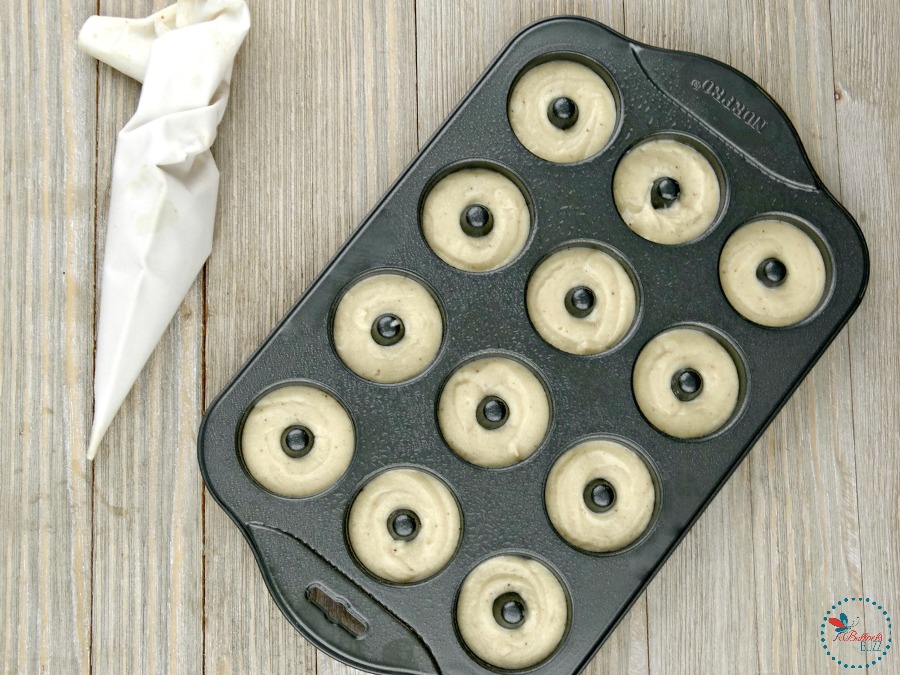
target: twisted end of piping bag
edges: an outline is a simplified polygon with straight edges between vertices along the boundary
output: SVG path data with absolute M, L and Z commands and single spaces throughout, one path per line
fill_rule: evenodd
M 109 426 L 211 251 L 219 175 L 210 150 L 227 103 L 233 60 L 251 25 L 246 0 L 180 0 L 175 4 L 144 19 L 90 17 L 78 35 L 79 48 L 144 84 L 136 114 L 118 135 L 113 172 L 101 290 L 94 383 L 94 418 L 86 456 L 93 460 Z

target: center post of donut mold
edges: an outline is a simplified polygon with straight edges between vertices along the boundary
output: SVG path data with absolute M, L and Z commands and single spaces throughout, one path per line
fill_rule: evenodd
M 676 203 L 681 194 L 681 187 L 676 179 L 669 177 L 662 177 L 655 180 L 651 188 L 651 204 L 654 209 L 658 210 L 667 209 Z
M 494 430 L 500 428 L 507 422 L 509 415 L 509 410 L 505 401 L 501 397 L 490 395 L 483 398 L 476 410 L 476 418 L 479 424 L 484 428 L 490 430 Z
M 460 226 L 465 234 L 471 237 L 478 238 L 488 235 L 492 230 L 494 226 L 494 221 L 492 212 L 485 206 L 477 203 L 468 206 L 460 213 Z
M 295 424 L 286 428 L 283 433 L 281 439 L 282 450 L 291 458 L 299 458 L 308 454 L 312 449 L 315 440 L 314 435 L 311 430 L 304 426 L 299 424 Z
M 774 288 L 782 285 L 786 279 L 788 270 L 784 263 L 780 260 L 776 258 L 767 258 L 761 262 L 757 268 L 756 275 L 758 280 L 766 286 L 770 288 Z
M 402 340 L 405 334 L 405 327 L 403 321 L 397 316 L 391 313 L 387 313 L 379 316 L 373 323 L 371 331 L 372 336 L 376 343 L 382 346 L 393 346 Z
M 577 104 L 570 98 L 563 96 L 553 100 L 548 109 L 548 119 L 554 126 L 562 130 L 567 130 L 573 127 L 577 122 L 579 114 Z
M 518 593 L 512 592 L 508 592 L 502 594 L 495 599 L 493 605 L 493 613 L 496 622 L 503 627 L 509 629 L 515 629 L 521 627 L 525 620 L 527 614 L 526 605 L 523 599 Z
M 702 391 L 703 385 L 703 379 L 699 372 L 691 368 L 684 368 L 679 370 L 673 375 L 672 382 L 672 390 L 674 394 L 680 401 L 685 402 L 696 399 Z
M 598 478 L 589 482 L 586 486 L 584 492 L 584 501 L 588 508 L 595 513 L 602 513 L 608 511 L 613 507 L 616 497 L 616 493 L 612 484 L 604 478 Z
M 420 523 L 417 515 L 414 511 L 407 509 L 398 509 L 389 516 L 387 524 L 388 530 L 391 535 L 395 540 L 402 541 L 411 541 L 417 537 L 420 527 Z
M 576 318 L 584 318 L 590 314 L 593 310 L 596 302 L 596 298 L 592 290 L 586 286 L 576 286 L 567 292 L 564 302 L 566 309 L 570 315 Z

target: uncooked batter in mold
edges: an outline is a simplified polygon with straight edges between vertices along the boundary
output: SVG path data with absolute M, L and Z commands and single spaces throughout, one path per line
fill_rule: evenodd
M 562 586 L 556 575 L 540 562 L 523 556 L 503 555 L 486 560 L 473 569 L 463 582 L 457 603 L 456 618 L 461 637 L 470 650 L 484 661 L 498 668 L 511 669 L 523 669 L 540 663 L 554 652 L 564 636 L 568 622 L 568 603 Z
M 662 432 L 678 438 L 698 438 L 711 434 L 723 426 L 731 417 L 738 403 L 739 387 L 739 375 L 734 361 L 729 353 L 719 342 L 704 331 L 688 328 L 674 328 L 657 335 L 642 350 L 636 362 L 633 374 L 634 395 L 639 407 L 649 422 Z
M 806 232 L 792 224 L 772 219 L 749 223 L 738 229 L 725 244 L 719 261 L 719 276 L 724 293 L 733 307 L 744 317 L 758 324 L 773 327 L 784 327 L 800 322 L 812 314 L 820 304 L 826 288 L 826 267 L 820 248 Z
M 591 440 L 571 448 L 557 460 L 550 472 L 545 489 L 546 508 L 553 525 L 563 538 L 576 547 L 593 552 L 608 552 L 620 549 L 632 543 L 645 531 L 653 512 L 655 501 L 655 489 L 651 475 L 645 463 L 635 451 L 618 442 L 607 440 Z
M 354 427 L 345 409 L 333 396 L 314 386 L 300 384 L 281 387 L 263 396 L 250 411 L 244 423 L 241 435 L 241 453 L 246 469 L 259 484 L 274 493 L 289 497 L 308 497 L 322 492 L 335 484 L 347 469 L 353 456 L 355 444 Z
M 616 127 L 616 105 L 613 95 L 605 81 L 592 69 L 577 62 L 566 60 L 555 60 L 532 67 L 518 80 L 509 98 L 508 115 L 512 129 L 522 144 L 538 157 L 557 163 L 572 163 L 594 156 L 607 145 Z
M 684 143 L 669 139 L 657 139 L 642 143 L 627 153 L 617 168 L 613 185 L 614 199 L 620 214 L 628 227 L 645 239 L 662 244 L 678 244 L 688 242 L 702 235 L 714 222 L 718 213 L 721 199 L 719 180 L 711 164 L 699 151 Z
M 441 346 L 443 335 L 443 320 L 441 312 L 431 293 L 420 283 L 404 275 L 386 273 L 366 277 L 350 288 L 341 299 L 336 311 L 333 324 L 335 348 L 339 356 L 350 369 L 365 379 L 386 384 L 405 381 L 423 372 L 434 360 Z
M 480 466 L 493 468 L 506 467 L 522 461 L 533 454 L 546 435 L 550 417 L 550 403 L 543 385 L 530 369 L 513 359 L 500 357 L 488 357 L 469 362 L 458 369 L 447 381 L 441 393 L 438 406 L 438 420 L 442 435 L 453 451 L 467 461 Z
M 525 197 L 515 183 L 497 171 L 481 168 L 470 168 L 456 171 L 443 178 L 428 193 L 422 208 L 422 230 L 427 243 L 440 258 L 454 267 L 471 272 L 484 272 L 500 268 L 511 262 L 524 248 L 530 234 L 531 216 Z
M 461 534 L 461 518 L 456 499 L 443 482 L 423 471 L 411 469 L 393 469 L 380 474 L 363 487 L 353 502 L 347 521 L 348 537 L 352 550 L 362 565 L 377 577 L 396 583 L 410 583 L 431 577 L 445 567 L 456 551 Z
M 563 250 L 552 255 L 539 265 L 529 281 L 526 298 L 529 316 L 538 333 L 550 344 L 566 352 L 580 355 L 601 353 L 608 350 L 621 340 L 632 324 L 636 311 L 636 295 L 632 281 L 622 265 L 610 255 L 597 249 L 586 247 L 576 247 Z

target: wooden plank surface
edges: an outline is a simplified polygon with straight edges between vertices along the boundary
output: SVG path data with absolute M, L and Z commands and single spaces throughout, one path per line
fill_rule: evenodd
M 193 286 L 113 423 L 94 462 L 93 591 L 93 665 L 95 672 L 200 672 L 203 656 L 197 648 L 203 641 L 201 479 L 192 449 L 202 407 L 202 300 L 200 283 Z M 97 286 L 98 290 L 108 214 L 111 171 L 117 133 L 135 111 L 141 85 L 110 67 L 99 65 L 97 117 Z M 155 0 L 101 0 L 99 14 L 140 18 L 159 8 Z M 94 65 L 89 57 L 78 53 L 79 60 Z
M 845 508 L 856 496 L 855 454 L 851 400 L 836 393 L 851 376 L 846 331 L 835 342 L 725 488 L 678 549 L 648 591 L 651 672 L 728 672 L 735 663 L 746 664 L 746 672 L 817 672 L 826 666 L 813 627 L 835 594 L 861 593 L 859 561 L 859 524 L 854 510 Z M 827 0 L 741 0 L 713 12 L 705 0 L 665 4 L 645 0 L 627 3 L 626 30 L 629 35 L 652 44 L 702 53 L 724 61 L 750 75 L 776 98 L 794 122 L 815 167 L 827 185 L 840 195 L 831 47 L 831 21 Z
M 254 27 L 238 58 L 233 86 L 234 94 L 215 154 L 223 175 L 215 246 L 208 270 L 207 315 L 207 401 L 220 390 L 291 305 L 416 152 L 415 6 L 403 0 L 383 3 L 333 2 L 328 12 L 318 3 L 255 3 L 253 9 Z M 247 544 L 220 508 L 206 498 L 206 667 L 208 672 L 275 673 L 316 673 L 316 653 L 284 620 L 267 593 Z M 322 667 L 322 672 L 346 673 L 344 666 L 334 663 Z
M 852 593 L 872 595 L 900 614 L 900 352 L 895 345 L 900 326 L 900 237 L 894 201 L 900 157 L 899 5 L 893 0 L 753 0 L 654 2 L 650 0 L 416 0 L 252 3 L 253 28 L 235 66 L 232 101 L 214 151 L 222 173 L 214 254 L 123 407 L 94 465 L 83 459 L 91 412 L 92 342 L 115 134 L 134 111 L 139 85 L 78 53 L 72 45 L 79 26 L 92 13 L 139 17 L 161 7 L 164 0 L 66 0 L 60 3 L 6 4 L 0 15 L 8 40 L 0 69 L 0 84 L 14 94 L 0 109 L 3 187 L 0 286 L 0 346 L 0 439 L 8 457 L 0 466 L 0 672 L 357 673 L 311 648 L 283 619 L 266 591 L 248 546 L 200 485 L 193 444 L 200 413 L 313 278 L 515 31 L 542 16 L 571 13 L 592 16 L 641 41 L 708 54 L 736 66 L 761 83 L 787 110 L 824 181 L 859 218 L 871 246 L 873 279 L 864 305 L 589 667 L 590 673 L 838 672 L 819 654 L 816 620 L 834 598 Z
M 897 38 L 900 21 L 900 5 L 893 0 L 873 1 L 864 13 L 853 0 L 832 0 L 832 24 L 841 28 L 834 33 L 836 97 L 843 200 L 848 208 L 857 215 L 867 239 L 871 258 L 871 277 L 868 295 L 849 328 L 852 377 L 853 428 L 857 451 L 857 503 L 846 506 L 857 511 L 860 527 L 862 581 L 865 595 L 876 598 L 896 620 L 900 610 L 900 441 L 900 350 L 895 339 L 900 333 L 900 220 L 893 206 L 900 195 L 896 182 L 900 169 L 900 76 L 895 65 L 900 54 Z M 891 665 L 900 672 L 896 630 Z M 865 620 L 868 626 L 875 625 L 871 606 Z
M 94 168 L 96 105 L 96 70 L 71 50 L 71 35 L 93 4 L 85 0 L 74 0 L 32 7 L 4 2 L 0 14 L 4 43 L 0 66 L 0 87 L 5 94 L 0 110 L 0 149 L 3 196 L 0 205 L 0 355 L 0 449 L 0 639 L 0 672 L 86 673 L 90 671 L 91 571 L 91 468 L 85 459 L 85 442 L 90 423 L 91 397 L 94 249 Z

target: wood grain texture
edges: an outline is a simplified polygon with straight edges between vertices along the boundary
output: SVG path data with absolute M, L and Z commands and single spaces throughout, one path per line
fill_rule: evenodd
M 197 648 L 203 641 L 201 481 L 194 451 L 202 404 L 202 303 L 200 281 L 192 287 L 109 430 L 94 463 L 93 594 L 93 668 L 100 673 L 200 672 L 203 656 Z M 111 172 L 117 133 L 135 111 L 141 85 L 111 68 L 98 66 L 97 227 L 98 292 L 109 205 Z M 142 18 L 163 6 L 158 0 L 101 0 L 99 14 Z M 88 56 L 78 55 L 86 62 L 95 64 Z
M 748 672 L 815 672 L 825 667 L 813 626 L 834 595 L 861 591 L 859 526 L 854 509 L 846 509 L 856 497 L 856 474 L 851 401 L 838 393 L 851 374 L 846 331 L 835 342 L 649 589 L 651 670 L 669 672 L 727 672 L 734 663 L 747 664 Z M 754 0 L 727 3 L 716 13 L 700 0 L 661 6 L 651 2 L 627 3 L 626 32 L 655 45 L 703 53 L 731 64 L 754 78 L 776 98 L 793 120 L 815 168 L 834 191 L 840 193 L 832 71 L 831 22 L 827 0 L 789 0 L 777 3 Z
M 619 0 L 497 0 L 490 2 L 475 0 L 416 0 L 417 24 L 418 100 L 418 128 L 420 145 L 424 144 L 462 98 L 501 48 L 522 28 L 542 18 L 560 15 L 579 15 L 595 19 L 621 31 L 623 27 L 623 2 Z
M 317 670 L 315 671 L 317 675 L 366 675 L 365 672 L 348 666 L 331 658 L 323 653 L 319 652 L 317 656 L 316 666 Z
M 866 596 L 876 598 L 891 612 L 895 622 L 900 610 L 900 452 L 900 354 L 896 339 L 900 332 L 900 268 L 897 263 L 900 250 L 900 220 L 895 204 L 900 194 L 896 182 L 900 167 L 900 76 L 895 66 L 900 54 L 896 33 L 900 24 L 900 5 L 890 0 L 872 1 L 863 13 L 857 4 L 847 0 L 832 0 L 832 22 L 835 27 L 835 72 L 842 192 L 846 206 L 857 215 L 870 247 L 871 276 L 868 294 L 849 328 L 852 375 L 853 428 L 857 451 L 858 515 L 860 526 L 863 589 Z M 900 670 L 896 629 L 891 659 L 893 668 Z M 865 623 L 872 626 L 870 614 Z
M 900 227 L 894 206 L 900 169 L 899 5 L 893 0 L 735 0 L 656 3 L 651 0 L 415 0 L 252 3 L 253 28 L 236 64 L 231 104 L 214 150 L 222 175 L 214 254 L 116 419 L 94 466 L 83 458 L 90 423 L 93 334 L 115 134 L 133 112 L 140 86 L 76 51 L 74 37 L 90 13 L 140 17 L 162 7 L 166 0 L 63 0 L 58 3 L 6 3 L 0 13 L 6 41 L 0 60 L 0 85 L 11 94 L 0 108 L 1 200 L 0 334 L 0 442 L 7 455 L 0 466 L 0 672 L 49 673 L 130 672 L 360 674 L 315 650 L 285 621 L 270 598 L 246 542 L 201 486 L 193 443 L 201 412 L 273 327 L 511 36 L 524 25 L 547 15 L 590 15 L 641 41 L 708 54 L 740 68 L 762 84 L 787 110 L 824 181 L 859 219 L 871 246 L 872 278 L 868 296 L 857 314 L 585 672 L 592 673 L 830 672 L 817 644 L 817 619 L 834 598 L 852 593 L 870 595 L 900 614 L 900 352 L 895 345 L 900 328 Z M 900 655 L 892 653 L 879 672 L 900 672 Z
M 0 175 L 4 193 L 0 207 L 0 333 L 4 336 L 0 344 L 0 446 L 4 452 L 0 468 L 0 672 L 90 672 L 91 566 L 91 472 L 84 455 L 91 414 L 90 381 L 92 368 L 94 168 L 96 71 L 71 50 L 71 36 L 90 3 L 80 0 L 34 6 L 4 2 L 0 14 L 5 47 L 0 62 L 0 86 L 5 94 L 0 110 Z
M 414 4 L 407 1 L 383 3 L 331 2 L 327 12 L 320 3 L 255 3 L 253 9 L 254 26 L 237 60 L 231 105 L 215 152 L 223 175 L 216 239 L 208 274 L 207 317 L 207 396 L 216 394 L 291 305 L 416 152 Z M 206 666 L 208 672 L 316 673 L 316 652 L 285 621 L 268 595 L 247 544 L 224 513 L 208 497 L 206 512 Z M 322 672 L 345 673 L 344 666 L 331 662 Z

